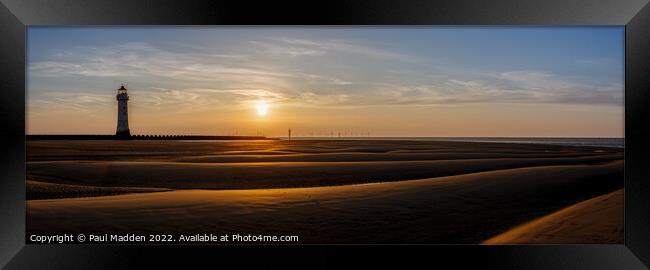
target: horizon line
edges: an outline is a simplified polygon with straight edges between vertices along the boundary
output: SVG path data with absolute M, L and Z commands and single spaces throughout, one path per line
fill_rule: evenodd
M 579 139 L 624 139 L 625 136 L 620 137 L 602 136 L 410 136 L 406 135 L 392 136 L 321 136 L 268 136 L 260 134 L 256 135 L 244 135 L 246 134 L 239 135 L 193 134 L 132 134 L 132 136 L 213 136 L 236 137 L 257 137 L 280 138 L 545 138 L 572 139 L 570 138 Z M 68 133 L 58 133 L 54 134 L 50 133 L 30 134 L 25 133 L 25 136 L 40 136 L 47 135 L 66 136 L 73 135 L 108 136 L 112 136 L 116 134 Z

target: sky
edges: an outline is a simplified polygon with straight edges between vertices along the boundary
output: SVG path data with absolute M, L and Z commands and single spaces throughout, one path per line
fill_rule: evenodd
M 129 124 L 132 134 L 177 134 L 286 136 L 289 127 L 295 136 L 359 136 L 563 137 L 623 137 L 624 32 L 624 27 L 209 27 L 28 27 L 27 114 L 27 134 L 115 134 L 117 115 L 116 89 L 125 81 L 129 90 Z

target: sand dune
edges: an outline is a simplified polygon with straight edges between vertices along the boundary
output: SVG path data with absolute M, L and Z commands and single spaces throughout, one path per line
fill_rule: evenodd
M 279 154 L 276 152 L 269 154 L 261 152 L 237 154 L 230 154 L 210 155 L 186 157 L 174 159 L 171 161 L 179 162 L 202 163 L 234 163 L 257 162 L 338 162 L 371 161 L 405 161 L 438 160 L 477 159 L 506 158 L 564 158 L 603 155 L 600 153 L 485 153 L 473 152 L 463 153 L 448 151 L 450 152 L 432 152 L 418 153 L 406 152 L 396 153 L 374 153 L 352 152 L 306 154 Z
M 27 141 L 28 198 L 27 207 L 27 233 L 34 233 L 240 233 L 298 235 L 303 243 L 478 243 L 530 221 L 591 198 L 623 188 L 623 150 L 615 148 L 526 144 L 426 141 L 337 141 L 239 141 L 225 142 L 157 141 Z M 589 235 L 567 240 L 558 228 L 553 241 L 593 242 Z M 604 215 L 603 224 L 617 222 L 609 215 Z M 612 241 L 621 237 L 617 234 L 611 234 Z M 97 196 L 114 196 L 70 198 L 64 197 Z
M 581 244 L 588 243 L 603 244 L 623 244 L 624 222 L 624 193 L 622 189 L 617 191 L 596 197 L 562 209 L 553 213 L 518 226 L 485 241 L 484 244 Z
M 104 196 L 131 193 L 157 192 L 166 191 L 170 191 L 170 189 L 154 188 L 113 187 L 100 187 L 49 183 L 30 180 L 27 180 L 26 184 L 27 192 L 27 200 L 40 199 L 51 199 L 77 197 L 85 197 Z
M 602 163 L 620 159 L 616 154 L 595 156 L 568 158 L 482 159 L 428 161 L 347 162 L 288 162 L 240 163 L 198 163 L 176 162 L 121 162 L 113 161 L 91 162 L 64 161 L 52 162 L 31 162 L 27 164 L 29 177 L 39 181 L 57 183 L 96 186 L 169 188 L 176 189 L 239 189 L 297 187 L 324 186 L 360 183 L 407 180 L 454 175 L 493 170 L 537 166 Z
M 174 233 L 193 232 L 286 234 L 299 235 L 302 243 L 478 243 L 512 227 L 594 196 L 622 188 L 622 160 L 604 164 L 590 165 L 569 165 L 511 169 L 409 181 L 329 187 L 243 190 L 191 190 L 85 198 L 27 201 L 27 233 L 70 232 L 107 232 L 116 233 L 153 232 Z

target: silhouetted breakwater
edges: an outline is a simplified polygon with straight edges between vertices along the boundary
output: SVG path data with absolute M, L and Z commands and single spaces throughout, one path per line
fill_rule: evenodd
M 216 136 L 194 135 L 132 135 L 128 137 L 119 137 L 115 135 L 26 135 L 27 140 L 276 140 L 278 139 L 259 136 Z

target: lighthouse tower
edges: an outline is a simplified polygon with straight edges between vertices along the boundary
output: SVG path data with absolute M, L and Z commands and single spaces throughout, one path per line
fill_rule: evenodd
M 128 122 L 127 101 L 128 103 L 129 98 L 126 87 L 122 84 L 118 91 L 116 98 L 118 102 L 118 113 L 117 122 L 116 137 L 123 139 L 130 138 L 130 134 Z

